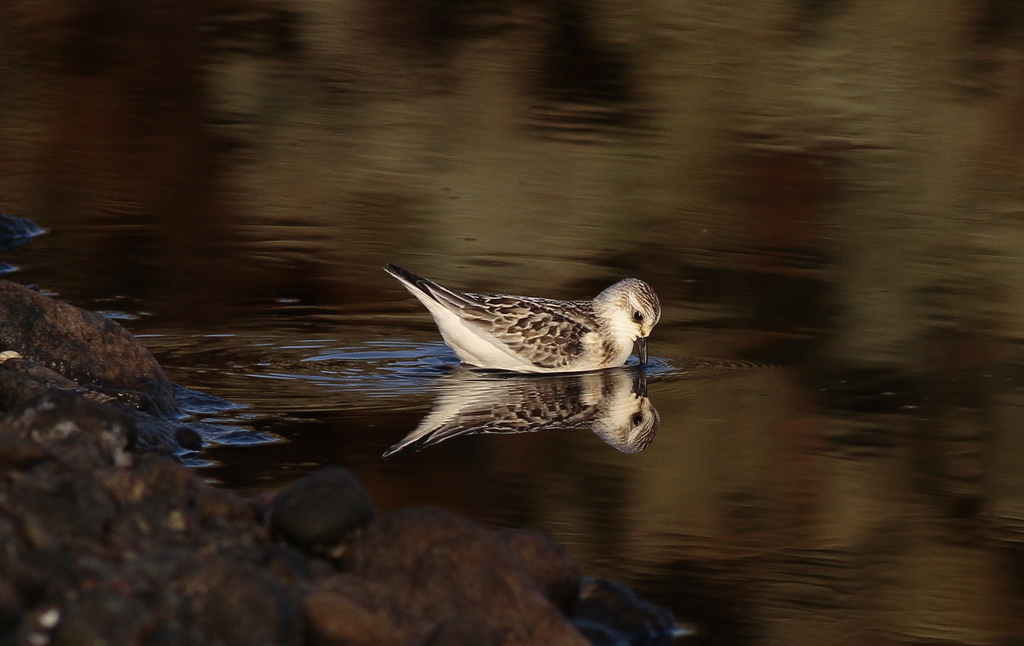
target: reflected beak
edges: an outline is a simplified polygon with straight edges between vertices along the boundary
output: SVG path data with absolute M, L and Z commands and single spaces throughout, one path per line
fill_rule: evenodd
M 647 337 L 638 337 L 636 341 L 636 347 L 640 365 L 646 364 L 648 360 L 647 341 Z
M 642 371 L 636 371 L 633 383 L 633 391 L 638 397 L 643 398 L 648 397 L 646 372 Z

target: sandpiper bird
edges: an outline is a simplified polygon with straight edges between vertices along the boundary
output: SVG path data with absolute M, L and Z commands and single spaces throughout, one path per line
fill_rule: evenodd
M 631 278 L 614 283 L 591 301 L 566 301 L 529 297 L 467 293 L 446 288 L 389 263 L 384 269 L 397 279 L 424 304 L 433 317 L 444 340 L 465 364 L 482 368 L 529 372 L 573 372 L 594 370 L 624 365 L 636 344 L 641 364 L 647 361 L 647 337 L 659 320 L 661 312 L 658 298 L 647 283 Z

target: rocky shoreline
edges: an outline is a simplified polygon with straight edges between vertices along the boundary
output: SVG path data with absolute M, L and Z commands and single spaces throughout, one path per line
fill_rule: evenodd
M 152 356 L 116 322 L 0 280 L 0 406 L 5 413 L 0 428 L 0 644 L 47 645 L 307 644 L 328 646 L 655 645 L 672 643 L 677 629 L 669 611 L 636 598 L 628 589 L 613 582 L 583 577 L 568 550 L 540 533 L 523 530 L 494 531 L 456 515 L 432 508 L 406 509 L 378 515 L 359 481 L 344 468 L 324 468 L 282 490 L 250 498 L 206 484 L 174 456 L 200 440 L 181 423 L 172 385 Z

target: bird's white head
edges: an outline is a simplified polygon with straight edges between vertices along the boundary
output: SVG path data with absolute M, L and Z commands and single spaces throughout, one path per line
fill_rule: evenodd
M 646 346 L 646 339 L 660 319 L 661 313 L 660 303 L 653 289 L 643 280 L 628 278 L 614 284 L 603 291 L 594 299 L 595 313 L 611 323 L 616 330 L 631 341 L 638 341 L 640 359 L 642 364 L 647 362 Z

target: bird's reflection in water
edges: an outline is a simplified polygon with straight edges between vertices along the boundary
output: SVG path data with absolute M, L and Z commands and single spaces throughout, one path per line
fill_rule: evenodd
M 623 367 L 584 373 L 549 375 L 522 375 L 506 373 L 474 371 L 461 367 L 437 381 L 438 395 L 433 409 L 410 434 L 383 454 L 385 458 L 421 449 L 457 436 L 487 433 L 521 433 L 552 429 L 589 429 L 614 448 L 626 453 L 636 453 L 646 448 L 655 437 L 660 423 L 659 415 L 647 397 L 646 378 L 643 368 Z

